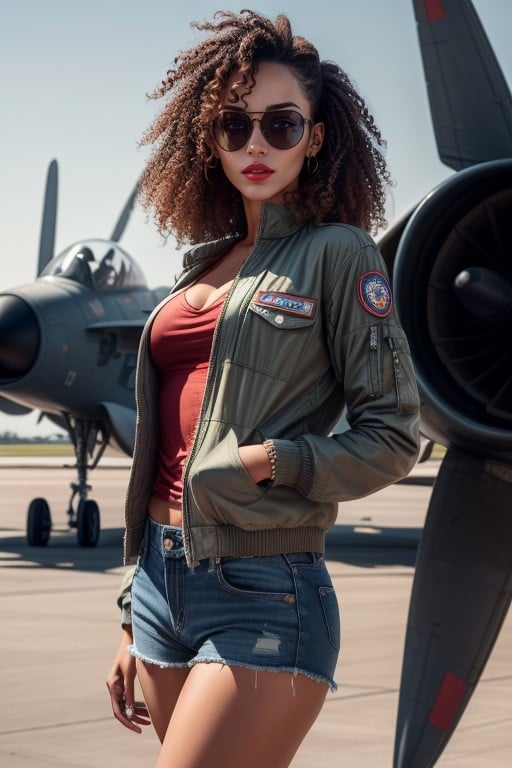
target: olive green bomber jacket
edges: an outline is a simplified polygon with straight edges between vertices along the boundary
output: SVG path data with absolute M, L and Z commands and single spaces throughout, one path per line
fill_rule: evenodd
M 296 221 L 286 207 L 264 203 L 256 243 L 232 285 L 216 326 L 202 408 L 194 441 L 184 472 L 183 523 L 186 558 L 190 566 L 204 557 L 265 555 L 296 551 L 323 551 L 325 532 L 336 521 L 338 502 L 365 496 L 407 475 L 416 460 L 419 446 L 419 402 L 408 344 L 390 297 L 386 297 L 385 265 L 372 238 L 356 227 L 340 224 L 313 225 Z M 149 318 L 140 341 L 136 391 L 138 413 L 133 461 L 126 502 L 125 564 L 134 563 L 140 549 L 158 458 L 158 375 L 149 355 L 149 331 L 158 306 Z M 262 442 L 272 438 L 276 449 L 276 477 L 272 483 L 255 484 L 239 458 L 238 446 Z M 222 240 L 193 248 L 185 258 L 185 270 L 164 302 L 191 283 L 231 246 L 232 240 Z M 338 435 L 331 432 L 346 405 L 350 429 Z M 384 290 L 384 297 L 371 295 L 371 278 L 376 275 L 376 287 Z

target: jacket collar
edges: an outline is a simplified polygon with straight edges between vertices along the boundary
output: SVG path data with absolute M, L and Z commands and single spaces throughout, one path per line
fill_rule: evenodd
M 295 218 L 290 209 L 286 206 L 266 202 L 262 204 L 258 231 L 255 244 L 261 240 L 269 240 L 286 237 L 300 229 L 303 224 Z M 193 248 L 185 254 L 184 259 L 185 267 L 202 262 L 208 261 L 229 248 L 241 237 L 234 237 L 221 239 L 198 245 Z
M 174 291 L 188 284 L 198 277 L 204 270 L 208 266 L 231 247 L 240 238 L 235 236 L 206 243 L 195 246 L 184 255 L 183 263 L 184 269 L 173 289 Z M 255 245 L 262 241 L 268 241 L 287 237 L 300 229 L 304 224 L 297 220 L 287 206 L 266 202 L 261 207 L 260 220 Z
M 300 229 L 303 223 L 297 220 L 289 208 L 285 206 L 267 202 L 262 205 L 258 232 L 257 241 L 262 239 L 266 240 L 286 237 Z

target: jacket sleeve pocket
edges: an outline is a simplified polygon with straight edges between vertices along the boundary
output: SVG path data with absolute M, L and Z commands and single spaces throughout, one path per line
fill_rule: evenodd
M 407 340 L 402 329 L 395 326 L 376 325 L 368 327 L 368 347 L 367 362 L 369 399 L 375 400 L 385 396 L 393 399 L 396 415 L 409 415 L 417 412 L 419 404 L 416 384 L 411 356 Z
M 391 354 L 391 362 L 395 388 L 396 392 L 396 411 L 397 415 L 410 415 L 417 412 L 419 405 L 419 399 L 411 356 L 407 340 L 403 334 L 396 333 L 387 336 L 386 341 Z
M 368 330 L 369 337 L 368 340 L 368 373 L 370 398 L 374 399 L 382 396 L 383 392 L 382 369 L 382 352 L 379 329 L 378 325 L 371 325 Z

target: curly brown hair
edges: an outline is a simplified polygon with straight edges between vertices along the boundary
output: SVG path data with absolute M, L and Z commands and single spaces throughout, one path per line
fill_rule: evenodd
M 143 207 L 153 210 L 158 229 L 165 236 L 172 232 L 180 243 L 184 240 L 194 243 L 245 233 L 246 225 L 241 195 L 227 179 L 220 164 L 213 162 L 211 123 L 221 106 L 227 82 L 234 71 L 239 73 L 234 96 L 250 93 L 260 62 L 278 62 L 292 68 L 311 107 L 314 120 L 325 124 L 325 139 L 317 157 L 319 170 L 311 175 L 305 167 L 300 174 L 298 190 L 286 201 L 297 218 L 304 221 L 350 223 L 372 232 L 386 223 L 384 214 L 386 187 L 390 180 L 383 152 L 385 144 L 369 110 L 346 74 L 332 61 L 320 61 L 317 49 L 303 37 L 293 36 L 289 19 L 280 14 L 274 22 L 256 12 L 244 10 L 239 13 L 218 11 L 211 22 L 192 23 L 193 27 L 211 33 L 208 38 L 177 56 L 166 78 L 149 97 L 158 98 L 169 95 L 168 101 L 142 136 L 141 145 L 154 145 L 139 185 Z

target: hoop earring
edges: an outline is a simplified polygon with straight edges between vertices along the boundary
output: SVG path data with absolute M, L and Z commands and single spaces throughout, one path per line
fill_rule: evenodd
M 307 157 L 307 169 L 309 174 L 312 175 L 316 174 L 318 170 L 319 166 L 318 161 L 316 155 L 312 155 Z M 314 161 L 314 164 L 311 162 Z
M 208 171 L 216 169 L 218 164 L 218 159 L 216 156 L 212 156 L 206 163 L 204 167 L 204 175 L 208 183 L 211 184 L 213 183 L 208 176 Z

